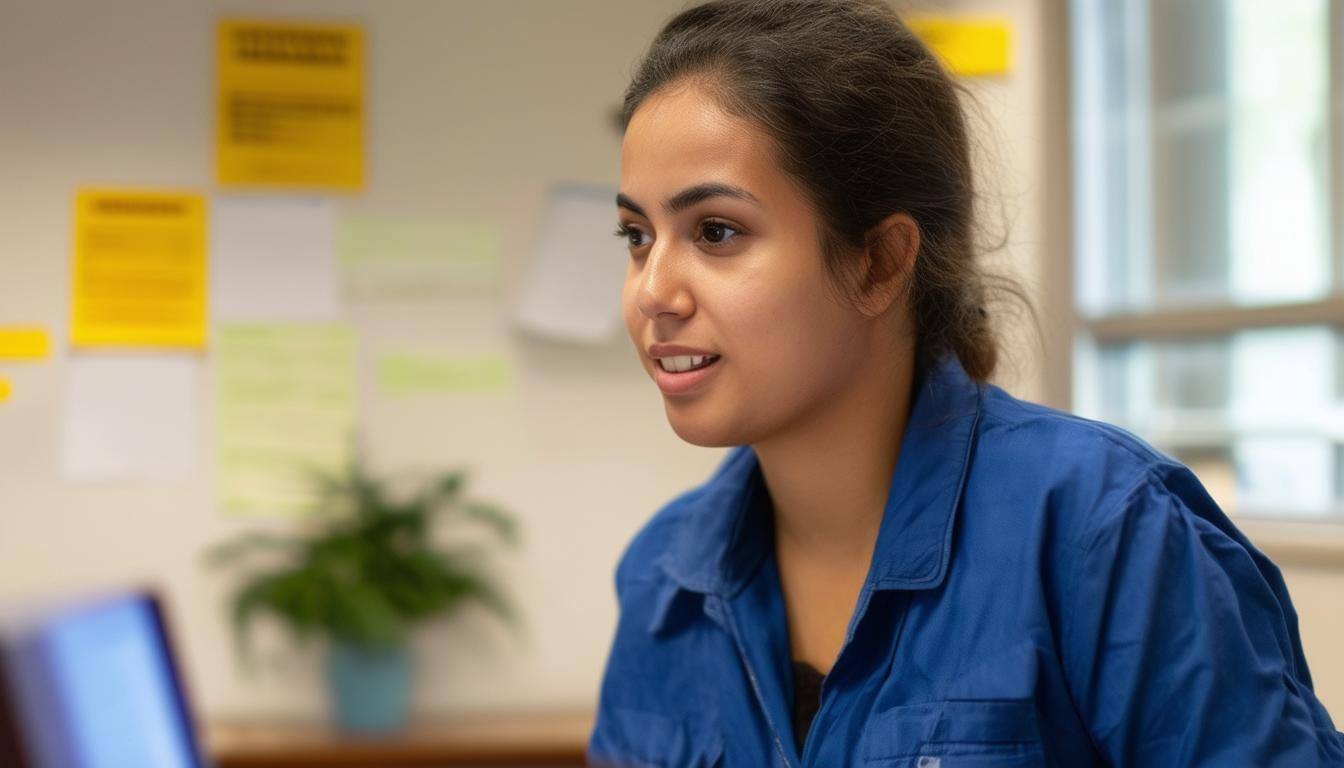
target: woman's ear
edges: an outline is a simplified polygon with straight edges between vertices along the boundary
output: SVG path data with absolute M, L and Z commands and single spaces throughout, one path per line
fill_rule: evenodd
M 895 300 L 908 289 L 920 247 L 920 233 L 918 225 L 908 213 L 899 212 L 890 215 L 869 231 L 861 260 L 863 277 L 859 295 L 859 306 L 864 313 L 874 317 L 884 314 Z

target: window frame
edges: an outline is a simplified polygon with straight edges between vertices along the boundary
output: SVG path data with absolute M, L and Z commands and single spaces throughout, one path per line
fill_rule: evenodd
M 1329 294 L 1317 300 L 1254 305 L 1225 302 L 1186 307 L 1112 311 L 1094 315 L 1084 313 L 1079 305 L 1075 260 L 1079 212 L 1075 203 L 1076 168 L 1074 126 L 1078 59 L 1075 53 L 1075 0 L 1045 0 L 1039 8 L 1043 47 L 1042 131 L 1043 195 L 1041 310 L 1044 355 L 1043 392 L 1047 405 L 1071 411 L 1075 401 L 1075 350 L 1084 338 L 1095 345 L 1170 340 L 1225 338 L 1240 331 L 1303 326 L 1325 326 L 1344 336 L 1344 0 L 1328 0 L 1328 126 L 1330 165 L 1328 172 L 1330 231 L 1329 251 L 1333 270 Z M 1325 521 L 1286 517 L 1243 516 L 1231 509 L 1225 510 L 1248 535 L 1274 557 L 1300 565 L 1344 567 L 1344 517 Z M 1146 221 L 1129 222 L 1145 231 L 1142 251 L 1152 250 Z M 1135 185 L 1138 195 L 1148 195 L 1143 185 Z

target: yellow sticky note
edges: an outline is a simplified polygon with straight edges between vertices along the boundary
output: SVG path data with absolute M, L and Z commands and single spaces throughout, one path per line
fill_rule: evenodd
M 9 399 L 12 389 L 10 382 L 7 379 L 0 377 L 0 402 L 4 402 Z
M 11 326 L 0 326 L 0 360 L 39 360 L 47 358 L 50 354 L 51 347 L 49 335 L 44 329 L 33 327 Z
M 904 18 L 905 23 L 944 63 L 953 74 L 965 76 L 985 76 L 1007 74 L 1011 69 L 1011 24 L 1005 20 L 968 18 L 936 15 L 915 15 Z
M 285 23 L 273 21 L 232 19 L 218 23 L 216 43 L 216 167 L 218 183 L 227 186 L 309 188 L 356 190 L 362 188 L 364 171 L 364 50 L 362 29 L 357 26 Z
M 86 347 L 136 347 L 203 348 L 206 336 L 206 212 L 204 198 L 199 194 L 167 191 L 88 189 L 79 191 L 75 198 L 70 336 L 72 345 Z

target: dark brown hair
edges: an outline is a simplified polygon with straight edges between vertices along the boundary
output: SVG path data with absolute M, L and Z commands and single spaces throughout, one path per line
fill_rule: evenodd
M 990 277 L 978 267 L 970 145 L 960 94 L 964 90 L 882 0 L 714 0 L 685 9 L 666 23 L 638 67 L 624 97 L 622 120 L 625 127 L 642 101 L 659 90 L 691 78 L 708 87 L 724 110 L 760 125 L 774 140 L 783 167 L 808 195 L 822 222 L 821 249 L 828 273 L 839 287 L 853 286 L 854 254 L 872 228 L 892 213 L 907 212 L 919 226 L 921 245 L 906 289 L 916 327 L 916 369 L 922 371 L 947 353 L 955 354 L 973 380 L 984 381 L 994 372 L 1000 349 L 989 319 L 987 301 L 991 287 L 1001 286 L 1026 303 L 1021 290 L 1009 280 Z

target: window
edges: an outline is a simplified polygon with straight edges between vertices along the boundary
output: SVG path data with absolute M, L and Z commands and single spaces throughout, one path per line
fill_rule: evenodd
M 1124 426 L 1193 468 L 1225 510 L 1241 516 L 1344 520 L 1344 229 L 1332 225 L 1341 218 L 1341 22 L 1344 0 L 1071 0 L 1075 300 L 1080 328 L 1075 340 L 1074 399 L 1078 412 Z

